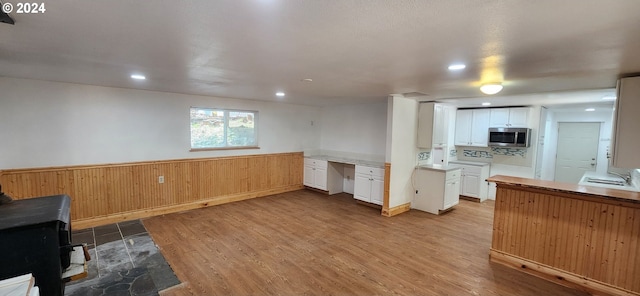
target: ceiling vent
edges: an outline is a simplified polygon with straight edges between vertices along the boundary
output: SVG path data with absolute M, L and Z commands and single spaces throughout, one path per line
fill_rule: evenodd
M 402 94 L 405 98 L 409 98 L 422 97 L 428 96 L 428 94 L 419 92 L 408 92 L 406 93 L 402 93 Z

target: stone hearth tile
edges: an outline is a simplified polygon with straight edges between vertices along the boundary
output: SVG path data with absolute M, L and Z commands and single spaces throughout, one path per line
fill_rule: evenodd
M 148 234 L 140 234 L 132 236 L 126 237 L 124 240 L 127 245 L 130 254 L 133 261 L 136 266 L 148 266 L 147 264 L 143 264 L 146 259 L 150 256 L 158 253 L 158 249 L 153 241 Z
M 110 225 L 106 225 L 97 227 L 94 228 L 95 235 L 97 236 L 106 234 L 119 232 L 118 228 L 116 224 L 108 224 Z
M 121 240 L 111 242 L 100 245 L 96 248 L 98 255 L 98 267 L 100 275 L 107 274 L 111 272 L 125 270 L 133 268 L 133 266 L 126 248 L 124 244 Z
M 91 231 L 89 232 L 73 233 L 72 236 L 72 241 L 74 244 L 78 244 L 85 243 L 89 245 L 93 245 L 94 243 L 94 239 L 93 232 Z
M 124 224 L 126 225 L 119 224 L 120 229 L 123 237 L 144 233 L 148 232 L 147 231 L 143 225 L 139 223 L 134 223 L 132 224 Z
M 100 235 L 96 235 L 95 240 L 96 240 L 96 244 L 99 246 L 106 243 L 118 241 L 122 244 L 122 238 L 119 232 L 115 232 L 117 233 L 111 233 Z

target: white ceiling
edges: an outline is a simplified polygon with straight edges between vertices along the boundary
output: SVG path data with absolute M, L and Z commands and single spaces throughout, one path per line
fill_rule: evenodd
M 341 0 L 246 0 L 136 1 L 126 0 L 92 1 L 55 0 L 45 2 L 46 12 L 39 14 L 11 14 L 16 25 L 0 24 L 0 76 L 6 76 L 192 94 L 276 101 L 315 105 L 324 105 L 381 100 L 393 93 L 423 92 L 433 99 L 479 97 L 478 85 L 498 79 L 505 87 L 501 96 L 574 90 L 613 88 L 618 74 L 640 72 L 640 0 L 447 0 L 435 1 Z M 452 73 L 446 67 L 455 61 L 468 64 L 464 71 Z M 146 81 L 135 81 L 128 78 L 133 72 L 147 75 Z M 288 94 L 282 99 L 275 97 L 275 91 L 284 91 Z M 305 78 L 312 78 L 314 82 L 301 82 Z

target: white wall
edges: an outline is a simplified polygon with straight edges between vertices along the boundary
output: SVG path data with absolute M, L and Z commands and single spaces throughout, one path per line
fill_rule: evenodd
M 320 108 L 308 106 L 147 91 L 0 77 L 0 138 L 2 142 L 0 157 L 0 169 L 108 163 L 255 154 L 301 151 L 320 146 L 320 124 L 311 125 L 311 121 L 320 122 Z M 260 149 L 189 152 L 190 146 L 189 110 L 190 106 L 259 110 L 258 128 Z
M 546 172 L 543 178 L 549 180 L 553 180 L 555 176 L 555 156 L 557 151 L 558 131 L 558 122 L 600 122 L 600 139 L 598 149 L 596 172 L 601 173 L 606 173 L 608 166 L 608 161 L 606 156 L 606 152 L 611 141 L 612 121 L 612 111 L 596 111 L 592 112 L 578 111 L 573 112 L 561 111 L 552 111 L 551 122 L 548 132 L 546 148 L 549 152 L 545 152 L 545 157 L 543 163 L 543 172 Z
M 411 202 L 415 194 L 412 184 L 412 177 L 416 164 L 416 158 L 417 150 L 416 145 L 418 102 L 413 99 L 409 99 L 401 97 L 390 97 L 389 100 L 387 123 L 387 153 L 386 162 L 391 163 L 389 202 L 389 207 L 392 208 L 407 203 Z
M 327 151 L 338 151 L 364 155 L 367 159 L 384 159 L 386 145 L 387 101 L 364 104 L 331 106 L 323 107 L 321 113 L 322 128 L 321 129 L 321 142 L 320 149 Z

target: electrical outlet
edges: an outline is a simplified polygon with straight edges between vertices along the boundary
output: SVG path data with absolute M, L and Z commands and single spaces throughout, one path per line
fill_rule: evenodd
M 165 182 L 165 180 L 164 176 L 159 176 L 158 179 L 158 183 L 159 183 L 161 184 Z

